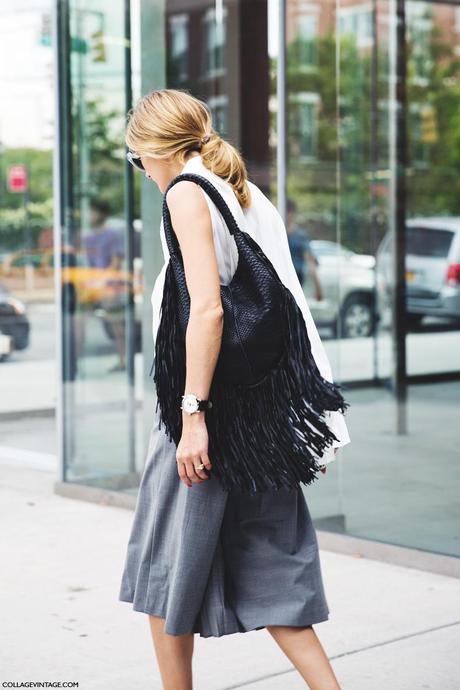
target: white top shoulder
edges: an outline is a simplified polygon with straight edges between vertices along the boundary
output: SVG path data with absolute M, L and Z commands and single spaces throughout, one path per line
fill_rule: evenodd
M 274 205 L 254 183 L 248 181 L 253 201 L 248 209 L 242 209 L 231 185 L 206 167 L 199 155 L 188 159 L 180 172 L 194 172 L 208 178 L 220 192 L 235 218 L 240 228 L 252 236 L 273 264 L 280 278 L 293 294 L 303 314 L 311 344 L 313 355 L 322 376 L 328 380 L 333 381 L 331 367 L 311 314 L 305 295 L 292 262 L 285 225 L 281 216 Z M 214 240 L 221 284 L 228 284 L 233 276 L 238 262 L 238 252 L 236 244 L 226 225 L 220 212 L 206 192 L 202 190 L 209 207 L 212 221 Z M 161 220 L 160 234 L 165 262 L 155 282 L 151 297 L 153 316 L 152 330 L 154 343 L 159 322 L 165 270 L 169 259 L 169 254 L 164 234 L 163 220 Z M 343 414 L 339 412 L 330 412 L 328 422 L 339 441 L 335 446 L 345 446 L 350 440 Z M 322 458 L 325 465 L 335 458 L 331 448 Z

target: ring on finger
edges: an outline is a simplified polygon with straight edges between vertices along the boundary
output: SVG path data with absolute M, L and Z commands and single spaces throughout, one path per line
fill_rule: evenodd
M 205 467 L 206 466 L 202 463 L 195 468 L 197 470 L 203 470 Z

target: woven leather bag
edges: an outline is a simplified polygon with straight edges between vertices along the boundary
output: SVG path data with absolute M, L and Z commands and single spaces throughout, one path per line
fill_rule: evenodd
M 314 360 L 303 315 L 293 295 L 280 279 L 273 265 L 255 240 L 240 228 L 221 194 L 206 177 L 193 173 L 181 173 L 171 181 L 164 192 L 162 209 L 165 235 L 170 256 L 166 270 L 155 349 L 150 375 L 153 370 L 160 413 L 159 427 L 164 423 L 169 439 L 178 445 L 182 431 L 181 397 L 185 392 L 186 360 L 185 335 L 189 316 L 190 302 L 180 247 L 172 226 L 166 199 L 167 191 L 180 180 L 190 180 L 200 185 L 219 209 L 238 248 L 238 264 L 230 284 L 221 286 L 221 298 L 224 316 L 221 346 L 209 394 L 213 406 L 205 411 L 208 434 L 208 452 L 212 465 L 211 473 L 217 477 L 226 492 L 234 488 L 252 494 L 273 488 L 296 487 L 299 483 L 310 484 L 317 478 L 318 460 L 336 438 L 325 420 L 324 411 L 345 410 L 348 405 L 341 394 L 339 385 L 323 379 Z

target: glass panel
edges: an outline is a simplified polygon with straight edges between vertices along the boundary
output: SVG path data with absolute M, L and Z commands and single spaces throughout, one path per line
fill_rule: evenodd
M 348 417 L 352 444 L 342 452 L 340 495 L 343 520 L 330 521 L 331 529 L 362 537 L 448 554 L 459 554 L 452 516 L 458 514 L 455 441 L 453 435 L 455 402 L 459 398 L 458 385 L 447 377 L 431 376 L 459 370 L 457 321 L 441 322 L 439 314 L 445 294 L 455 299 L 457 276 L 455 265 L 458 193 L 452 193 L 447 180 L 458 176 L 458 162 L 447 150 L 460 95 L 448 76 L 453 70 L 453 48 L 439 46 L 454 30 L 454 8 L 450 5 L 406 2 L 407 50 L 405 61 L 402 42 L 403 16 L 396 17 L 398 2 L 354 3 L 352 7 L 345 0 L 338 5 L 338 45 L 340 49 L 337 74 L 338 127 L 340 146 L 338 161 L 338 244 L 356 253 L 351 265 L 336 258 L 340 312 L 339 336 L 340 376 L 348 385 L 348 397 L 353 404 Z M 404 131 L 408 133 L 408 162 L 404 164 Z M 437 121 L 442 111 L 445 121 L 441 128 Z M 322 481 L 322 499 L 329 485 Z M 407 89 L 407 105 L 404 109 L 404 84 Z
M 65 225 L 62 243 L 62 290 L 63 312 L 65 480 L 112 488 L 122 488 L 133 483 L 134 457 L 134 424 L 133 368 L 134 352 L 140 350 L 140 333 L 134 314 L 135 293 L 141 288 L 133 275 L 132 256 L 139 252 L 130 229 L 130 197 L 124 155 L 124 126 L 126 106 L 125 43 L 124 7 L 122 2 L 71 0 L 69 4 L 69 55 L 61 58 L 67 60 L 68 80 L 67 163 L 63 165 Z
M 39 453 L 55 454 L 55 435 L 53 430 L 55 399 L 55 329 L 53 250 L 53 56 L 51 45 L 51 5 L 49 0 L 37 0 L 32 3 L 0 2 L 1 51 L 0 66 L 1 100 L 0 115 L 0 403 L 1 445 L 31 450 L 41 460 Z M 28 433 L 36 426 L 36 433 Z
M 410 385 L 407 416 L 408 435 L 403 441 L 401 460 L 404 464 L 400 494 L 406 513 L 398 538 L 403 542 L 408 541 L 418 548 L 454 555 L 460 554 L 458 535 L 459 513 L 458 440 L 457 421 L 460 398 L 460 387 L 455 375 L 460 371 L 460 188 L 459 184 L 460 160 L 458 143 L 460 100 L 458 51 L 460 44 L 457 8 L 453 3 L 410 2 L 406 3 L 407 21 L 407 87 L 408 151 L 406 249 L 405 277 L 406 281 L 407 371 L 419 385 Z
M 457 180 L 459 162 L 454 142 L 460 95 L 455 77 L 458 64 L 454 58 L 458 40 L 454 5 L 407 2 L 407 53 L 404 61 L 403 40 L 404 17 L 396 18 L 397 2 L 299 2 L 287 0 L 287 182 L 291 252 L 331 362 L 335 379 L 344 384 L 346 396 L 352 405 L 347 417 L 352 443 L 339 452 L 339 461 L 329 465 L 326 476 L 306 490 L 317 525 L 325 529 L 450 554 L 459 554 L 452 520 L 441 518 L 440 496 L 451 515 L 458 487 L 455 474 L 454 410 L 459 386 L 446 377 L 408 386 L 407 374 L 428 375 L 459 370 L 458 324 L 459 232 Z M 404 163 L 404 136 L 407 121 L 408 161 Z M 404 105 L 404 72 L 407 76 L 407 109 Z M 449 319 L 439 319 L 442 310 L 450 310 Z

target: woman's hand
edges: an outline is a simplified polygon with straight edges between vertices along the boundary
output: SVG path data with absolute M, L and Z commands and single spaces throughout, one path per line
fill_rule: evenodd
M 208 470 L 211 470 L 212 466 L 208 456 L 208 433 L 203 410 L 189 415 L 185 412 L 183 416 L 182 435 L 176 451 L 176 458 L 178 473 L 182 481 L 190 488 L 193 483 L 200 483 L 208 479 L 209 477 L 205 470 L 196 469 L 202 462 Z

